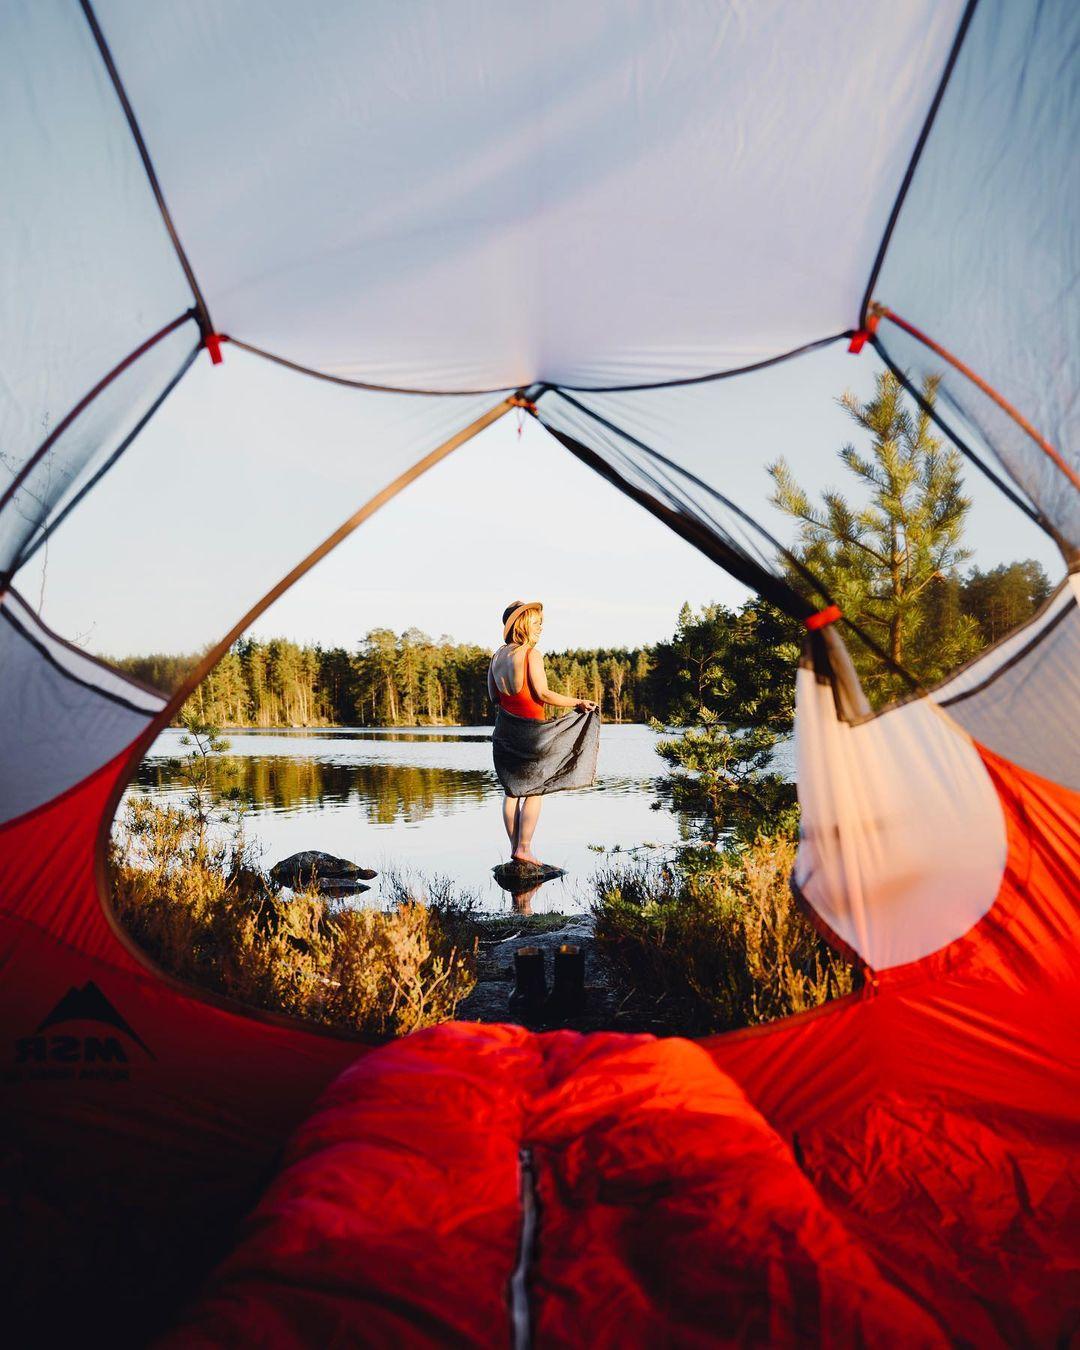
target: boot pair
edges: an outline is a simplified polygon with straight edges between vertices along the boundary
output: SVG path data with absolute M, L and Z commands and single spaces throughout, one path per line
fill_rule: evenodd
M 556 1025 L 582 1015 L 585 1008 L 585 958 L 583 950 L 576 945 L 564 944 L 555 952 L 553 985 L 549 994 L 547 988 L 543 949 L 535 946 L 520 947 L 515 953 L 515 986 L 510 998 L 510 1012 L 526 1022 L 538 1021 L 544 1024 Z

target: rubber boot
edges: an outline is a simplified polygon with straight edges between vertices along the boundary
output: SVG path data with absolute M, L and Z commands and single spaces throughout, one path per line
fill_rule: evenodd
M 524 1019 L 531 1019 L 538 1015 L 544 1006 L 547 989 L 542 949 L 535 946 L 527 946 L 516 949 L 514 958 L 515 972 L 515 986 L 509 1001 L 510 1013 Z
M 585 1010 L 585 953 L 577 945 L 563 944 L 555 954 L 553 989 L 544 1006 L 545 1021 L 556 1023 L 581 1017 Z

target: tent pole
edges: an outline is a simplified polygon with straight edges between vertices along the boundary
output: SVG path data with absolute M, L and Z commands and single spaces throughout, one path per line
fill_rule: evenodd
M 464 428 L 432 450 L 371 498 L 305 557 L 243 615 L 224 637 L 211 648 L 172 696 L 133 749 L 134 755 L 141 756 L 147 744 L 155 738 L 159 729 L 169 723 L 191 693 L 218 663 L 231 646 L 258 617 L 358 527 L 422 475 L 505 414 L 514 406 L 514 396 L 509 395 Z

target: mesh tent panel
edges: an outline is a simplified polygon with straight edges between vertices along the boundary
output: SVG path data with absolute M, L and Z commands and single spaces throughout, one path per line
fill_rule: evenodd
M 128 441 L 157 407 L 164 394 L 189 367 L 200 337 L 193 319 L 189 319 L 161 339 L 112 380 L 47 446 L 44 441 L 21 469 L 12 495 L 0 507 L 0 572 L 17 570 L 51 522 L 55 521 L 99 468 Z
M 51 626 L 99 652 L 198 651 L 221 639 L 252 604 L 369 499 L 499 401 L 494 395 L 429 397 L 355 390 L 284 371 L 270 363 L 227 346 L 222 367 L 199 359 L 130 449 L 50 540 L 43 614 Z M 19 580 L 24 593 L 36 596 L 41 575 L 41 554 Z
M 0 744 L 6 773 L 0 775 L 0 823 L 7 822 L 52 800 L 89 776 L 135 740 L 162 705 L 163 700 L 125 681 L 59 640 L 42 626 L 24 601 L 9 590 L 0 601 L 0 669 L 3 673 L 5 697 L 0 703 Z
M 1063 456 L 1080 469 L 1080 358 L 1075 341 L 1075 287 L 1080 268 L 1080 238 L 1074 224 L 1080 212 L 1080 178 L 1071 169 L 1080 132 L 1080 82 L 1074 76 L 1080 33 L 1080 8 L 1066 0 L 979 0 L 925 151 L 921 157 L 873 292 L 875 298 L 950 350 L 1014 405 Z M 958 372 L 945 368 L 941 399 L 972 421 L 1018 484 L 1072 547 L 1080 546 L 1080 492 L 1043 451 L 1009 418 Z M 916 378 L 941 366 L 934 355 L 886 319 L 878 332 L 885 353 Z
M 1038 616 L 932 692 L 931 697 L 976 740 L 990 746 L 1016 764 L 1054 782 L 1080 791 L 1080 720 L 1073 711 L 1080 706 L 1080 612 L 1075 595 L 1080 588 L 1080 575 L 1072 574 Z
M 931 371 L 941 377 L 934 416 L 939 425 L 1010 486 L 1017 486 L 1022 500 L 1029 502 L 1047 533 L 1059 539 L 1060 550 L 1070 558 L 1080 546 L 1080 492 L 1058 465 L 997 403 L 966 377 L 933 354 L 918 339 L 888 323 L 883 323 L 876 343 L 885 359 L 912 389 Z M 1061 442 L 1052 447 L 1080 473 L 1080 455 L 1060 450 Z
M 793 594 L 769 596 L 796 616 L 824 606 L 828 597 L 812 578 L 792 570 L 790 555 L 799 549 L 798 523 L 770 502 L 774 486 L 766 466 L 781 454 L 813 501 L 826 489 L 838 489 L 854 504 L 866 495 L 836 455 L 849 442 L 864 450 L 870 440 L 836 400 L 848 388 L 862 401 L 874 392 L 874 377 L 885 368 L 869 349 L 856 359 L 847 355 L 846 344 L 838 343 L 761 371 L 732 378 L 633 391 L 585 392 L 546 391 L 537 399 L 538 417 L 555 432 L 567 433 L 586 444 L 626 481 L 666 505 L 689 530 L 701 534 L 701 550 L 728 548 L 758 575 L 741 578 L 763 593 L 779 584 Z M 973 467 L 963 464 L 963 487 L 973 503 L 965 532 L 980 564 L 1034 557 L 1053 576 L 1060 574 L 1060 556 L 1050 539 Z M 729 563 L 717 552 L 711 554 L 724 567 Z
M 808 586 L 804 592 L 793 592 L 780 573 L 778 550 L 771 538 L 731 502 L 669 458 L 658 454 L 612 424 L 595 417 L 573 397 L 557 392 L 544 397 L 540 420 L 568 449 L 705 553 L 745 585 L 767 595 L 784 610 L 801 617 L 816 608 L 809 598 L 814 589 Z M 829 598 L 822 593 L 822 604 Z
M 0 494 L 62 416 L 113 367 L 192 304 L 192 297 L 167 236 L 123 113 L 78 4 L 24 2 L 5 6 L 0 61 L 0 118 L 7 132 L 4 139 L 0 230 L 8 244 L 0 253 L 0 357 L 4 396 L 0 401 Z M 51 461 L 56 481 L 70 481 L 74 471 L 59 462 L 69 454 L 76 460 L 87 450 L 81 438 L 68 439 Z
M 921 959 L 963 935 L 991 908 L 998 893 L 1006 860 L 1006 831 L 1000 803 L 975 746 L 926 698 L 915 699 L 852 726 L 838 717 L 833 687 L 806 665 L 798 671 L 795 736 L 800 808 L 800 847 L 791 881 L 840 941 L 877 972 Z

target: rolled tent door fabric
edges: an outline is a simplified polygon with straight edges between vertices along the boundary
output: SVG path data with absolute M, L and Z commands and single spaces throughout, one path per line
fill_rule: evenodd
M 219 330 L 323 371 L 377 383 L 440 390 L 516 387 L 538 379 L 567 384 L 639 383 L 739 367 L 851 328 L 896 192 L 941 76 L 963 10 L 960 0 L 916 0 L 886 9 L 837 3 L 779 7 L 669 3 L 482 1 L 450 8 L 436 4 L 297 5 L 271 0 L 252 11 L 201 0 L 180 6 L 97 0 L 97 16 L 145 135 L 180 234 Z
M 871 295 L 954 353 L 1012 404 L 1080 473 L 1080 357 L 1076 342 L 1075 280 L 1080 269 L 1080 179 L 1072 167 L 1080 134 L 1080 83 L 1074 75 L 1080 33 L 1080 8 L 1071 0 L 979 0 Z M 977 428 L 994 455 L 1072 548 L 1080 548 L 1080 490 L 1009 416 L 958 372 L 945 367 L 940 396 L 945 404 Z M 938 357 L 886 319 L 877 332 L 883 351 L 915 380 L 943 368 Z
M 792 880 L 795 888 L 837 938 L 872 970 L 884 970 L 924 958 L 966 934 L 995 904 L 1005 870 L 1008 843 L 1001 804 L 979 753 L 967 736 L 924 696 L 852 724 L 839 716 L 832 681 L 805 660 L 797 674 L 795 739 L 798 789 L 801 811 L 800 844 Z

